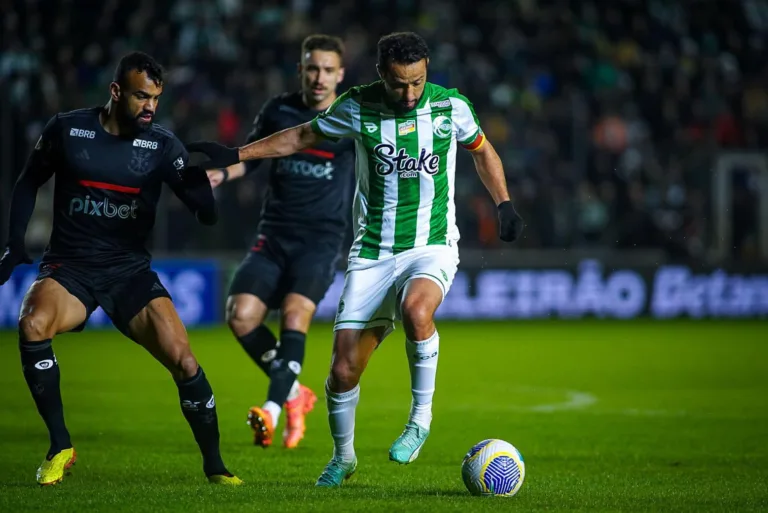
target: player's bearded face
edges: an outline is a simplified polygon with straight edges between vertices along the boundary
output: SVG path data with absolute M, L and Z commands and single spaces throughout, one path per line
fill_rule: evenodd
M 335 91 L 338 84 L 343 80 L 344 72 L 339 54 L 333 51 L 314 50 L 304 54 L 299 68 L 302 90 L 306 96 L 316 103 L 321 103 L 330 97 Z
M 391 62 L 385 69 L 378 68 L 379 74 L 385 85 L 386 91 L 390 101 L 396 105 L 399 109 L 406 112 L 414 109 L 421 98 L 426 84 L 427 69 L 428 59 L 423 59 L 415 63 L 408 64 Z
M 135 130 L 142 131 L 148 129 L 153 121 L 162 91 L 162 84 L 158 85 L 143 72 L 139 73 L 131 73 L 127 78 L 123 87 L 118 86 L 117 102 L 119 121 L 122 126 Z

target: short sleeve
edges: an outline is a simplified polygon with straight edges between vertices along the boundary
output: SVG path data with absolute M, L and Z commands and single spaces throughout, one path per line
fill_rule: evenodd
M 360 108 L 359 103 L 352 98 L 350 92 L 346 92 L 337 98 L 335 102 L 325 111 L 314 118 L 311 122 L 311 127 L 314 132 L 328 139 L 335 140 L 347 137 L 355 138 L 359 136 L 360 118 Z
M 452 118 L 455 126 L 457 139 L 458 143 L 468 150 L 474 151 L 480 148 L 486 140 L 471 102 L 462 96 L 451 97 L 452 111 Z

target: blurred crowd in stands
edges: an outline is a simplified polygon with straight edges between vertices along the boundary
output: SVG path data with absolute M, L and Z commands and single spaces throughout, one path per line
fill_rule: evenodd
M 105 103 L 114 64 L 123 53 L 136 48 L 152 54 L 170 70 L 157 121 L 174 130 L 183 141 L 208 138 L 232 145 L 242 142 L 258 109 L 270 96 L 297 88 L 296 70 L 300 41 L 310 33 L 323 32 L 341 36 L 347 45 L 345 87 L 375 80 L 375 48 L 379 36 L 395 30 L 415 30 L 425 37 L 431 45 L 430 81 L 457 88 L 473 101 L 485 131 L 502 157 L 513 196 L 528 225 L 520 247 L 539 248 L 603 247 L 616 248 L 658 247 L 675 259 L 699 259 L 712 243 L 712 171 L 717 155 L 725 151 L 763 151 L 768 143 L 767 68 L 768 0 L 454 0 L 56 0 L 0 0 L 0 78 L 6 122 L 10 116 L 13 128 L 0 142 L 8 175 L 16 175 L 46 120 L 55 112 Z M 258 177 L 220 188 L 222 219 L 216 229 L 198 228 L 180 204 L 171 199 L 158 245 L 169 250 L 244 250 L 256 226 L 265 182 Z M 499 248 L 494 208 L 466 155 L 458 162 L 456 195 L 463 247 Z M 748 166 L 734 173 L 734 259 L 751 259 L 756 255 L 758 191 L 752 170 Z M 51 201 L 41 198 L 30 236 L 44 244 L 49 222 L 45 208 Z

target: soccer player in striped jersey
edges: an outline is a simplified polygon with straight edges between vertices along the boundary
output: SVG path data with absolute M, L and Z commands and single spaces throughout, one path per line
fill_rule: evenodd
M 404 465 L 416 459 L 429 434 L 439 348 L 439 336 L 434 323 L 434 315 L 450 287 L 458 265 L 458 232 L 455 219 L 454 193 L 456 157 L 459 146 L 471 152 L 477 172 L 498 207 L 500 239 L 508 242 L 519 238 L 524 223 L 511 204 L 501 161 L 482 131 L 471 102 L 454 89 L 446 89 L 427 81 L 429 54 L 427 43 L 416 33 L 394 33 L 379 39 L 377 68 L 381 80 L 368 85 L 351 88 L 311 122 L 280 132 L 240 148 L 229 148 L 210 142 L 188 144 L 188 150 L 202 152 L 210 157 L 207 167 L 228 166 L 238 161 L 285 156 L 323 141 L 347 137 L 355 139 L 357 188 L 353 208 L 355 239 L 349 255 L 347 274 L 336 318 L 331 372 L 326 383 L 326 397 L 334 449 L 333 456 L 317 481 L 317 486 L 336 487 L 356 471 L 357 461 L 353 445 L 355 410 L 359 397 L 359 379 L 376 348 L 394 328 L 394 320 L 401 317 L 406 337 L 405 346 L 410 368 L 412 396 L 411 411 L 403 432 L 390 447 L 389 458 Z

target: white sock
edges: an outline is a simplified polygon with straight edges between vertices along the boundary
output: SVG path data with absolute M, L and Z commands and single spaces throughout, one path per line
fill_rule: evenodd
M 290 390 L 289 394 L 287 398 L 288 401 L 298 398 L 300 394 L 300 384 L 298 380 L 299 379 L 296 379 L 293 384 Z
M 439 352 L 439 336 L 437 330 L 433 335 L 426 340 L 414 342 L 406 339 L 406 351 L 409 363 L 411 377 L 412 403 L 409 421 L 429 430 L 432 418 L 432 402 L 434 393 Z
M 263 406 L 262 409 L 270 413 L 274 424 L 273 426 L 276 428 L 278 424 L 282 408 L 276 403 L 272 401 L 266 401 Z
M 360 391 L 359 385 L 355 386 L 352 390 L 338 394 L 330 391 L 326 382 L 325 389 L 330 429 L 334 442 L 334 458 L 344 461 L 351 461 L 355 458 L 354 444 L 355 410 L 358 403 Z

